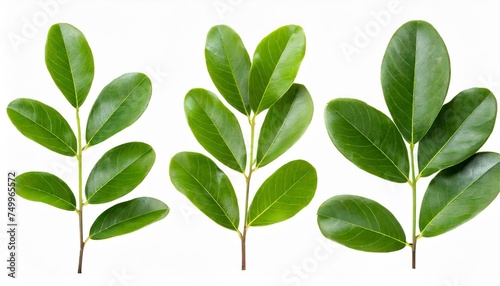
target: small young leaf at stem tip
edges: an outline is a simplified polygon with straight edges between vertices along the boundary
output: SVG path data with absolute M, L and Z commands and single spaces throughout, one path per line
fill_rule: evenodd
M 463 162 L 459 164 L 439 172 L 430 183 L 422 201 L 419 223 L 422 236 L 427 237 L 437 236 L 451 230 L 473 218 L 487 207 L 497 196 L 500 191 L 500 154 L 489 152 L 477 153 Z
M 309 125 L 312 119 L 314 108 L 312 99 L 307 89 L 302 85 L 294 83 L 284 96 L 271 106 L 266 116 L 261 128 L 258 142 L 257 157 L 257 167 L 265 166 L 280 156 L 296 143 L 305 132 Z
M 333 143 L 340 152 L 349 160 L 360 168 L 372 174 L 387 180 L 397 182 L 408 182 L 409 166 L 408 152 L 402 138 L 393 122 L 383 113 L 360 100 L 344 98 L 339 98 L 329 102 L 325 110 L 325 118 L 326 128 Z
M 91 227 L 89 237 L 94 240 L 99 240 L 106 239 L 133 232 L 162 219 L 169 213 L 169 207 L 161 201 L 153 198 L 145 197 L 140 197 L 129 201 L 123 202 L 111 207 L 99 215 Z
M 248 78 L 251 65 L 249 56 L 239 35 L 232 29 L 225 25 L 219 25 L 211 28 L 207 35 L 205 50 L 206 65 L 211 78 L 216 87 L 229 104 L 242 113 L 249 116 L 251 111 L 249 103 L 248 84 Z
M 184 104 L 185 112 L 190 129 L 197 140 L 209 153 L 222 163 L 232 169 L 242 173 L 245 172 L 247 156 L 245 144 L 241 128 L 237 119 L 233 113 L 220 101 L 216 95 L 209 91 L 199 88 L 189 90 L 185 97 Z
M 16 177 L 16 192 L 19 196 L 28 200 L 45 203 L 64 210 L 72 211 L 76 211 L 76 200 L 74 195 L 70 188 L 63 180 L 52 174 L 44 172 L 26 172 Z
M 139 73 L 127 73 L 117 78 L 107 85 L 100 93 L 91 109 L 88 120 L 86 130 L 86 136 L 87 146 L 95 145 L 102 142 L 131 125 L 139 119 L 147 107 L 149 103 L 152 93 L 152 85 L 150 80 L 145 74 Z
M 428 176 L 440 170 L 457 164 L 474 154 L 486 141 L 492 132 L 496 118 L 497 105 L 495 97 L 488 89 L 482 88 L 472 88 L 461 92 L 448 103 L 443 106 L 435 121 L 432 126 L 419 144 L 418 153 L 419 172 L 423 177 Z
M 89 204 L 97 204 L 109 202 L 119 198 L 127 194 L 137 187 L 145 178 L 151 169 L 155 161 L 155 153 L 152 147 L 147 144 L 140 142 L 129 142 L 116 147 L 106 152 L 96 164 L 89 175 L 85 189 L 87 199 Z
M 274 31 L 264 38 L 258 45 L 253 56 L 253 60 L 249 75 L 249 85 L 250 105 L 253 111 L 257 114 L 267 109 L 279 99 L 290 87 L 293 83 L 298 72 L 300 65 L 305 54 L 306 42 L 304 31 L 300 26 L 292 25 L 288 25 L 280 28 Z
M 59 112 L 51 107 L 36 100 L 21 98 L 13 101 L 8 105 L 7 110 L 8 115 L 13 124 L 23 135 L 54 152 L 68 156 L 75 156 L 77 153 L 77 140 L 69 124 Z
M 248 212 L 248 226 L 264 226 L 280 222 L 288 219 L 292 217 L 309 204 L 315 194 L 317 183 L 317 174 L 315 168 L 307 162 L 302 160 L 297 160 L 288 163 L 281 167 L 264 182 L 256 193 Z
M 83 104 L 90 90 L 94 76 L 94 64 L 92 52 L 84 35 L 76 28 L 69 24 L 63 23 L 52 25 L 49 31 L 45 49 L 45 59 L 46 65 L 51 76 L 57 86 L 73 107 L 78 108 Z
M 171 160 L 169 170 L 170 179 L 177 190 L 186 196 L 195 206 L 216 223 L 226 228 L 233 230 L 238 231 L 239 219 L 239 210 L 237 198 L 231 182 L 225 173 L 209 158 L 199 153 L 187 152 L 179 152 Z
M 395 32 L 388 45 L 382 62 L 381 73 L 381 82 L 385 100 L 394 121 L 399 130 L 408 143 L 417 143 L 426 133 L 431 126 L 439 112 L 447 94 L 450 78 L 450 61 L 444 41 L 432 25 L 423 21 L 411 21 L 406 23 Z
M 318 224 L 321 231 L 325 237 L 352 249 L 371 252 L 390 252 L 399 250 L 403 248 L 407 245 L 404 231 L 399 223 L 392 213 L 380 204 L 370 199 L 362 197 L 350 195 L 339 195 L 329 199 L 322 204 L 318 211 Z

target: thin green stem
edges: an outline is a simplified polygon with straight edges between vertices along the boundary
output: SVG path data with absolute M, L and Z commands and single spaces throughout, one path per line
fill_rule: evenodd
M 79 240 L 80 250 L 78 268 L 78 273 L 82 273 L 82 269 L 83 253 L 85 245 L 83 238 L 83 188 L 82 167 L 82 163 L 83 159 L 82 154 L 83 152 L 82 145 L 81 126 L 79 113 L 79 109 L 77 107 L 76 111 L 77 131 L 77 145 L 78 153 L 76 157 L 78 161 L 78 205 L 79 227 Z
M 246 183 L 245 202 L 245 206 L 244 213 L 245 211 L 244 220 L 244 225 L 243 234 L 239 237 L 241 238 L 242 256 L 242 270 L 246 270 L 246 236 L 248 228 L 248 209 L 249 197 L 250 185 L 252 174 L 256 169 L 254 169 L 254 151 L 255 129 L 255 115 L 250 119 L 249 117 L 249 122 L 251 130 L 250 141 L 250 147 L 249 154 L 250 154 L 248 174 L 245 174 Z
M 417 205 L 416 207 L 417 193 L 417 180 L 418 180 L 415 175 L 415 168 L 414 149 L 414 145 L 412 142 L 410 145 L 411 174 L 412 178 L 411 180 L 412 194 L 412 245 L 411 243 L 412 249 L 412 268 L 415 269 L 416 267 L 416 244 L 417 240 L 416 229 L 416 213 Z

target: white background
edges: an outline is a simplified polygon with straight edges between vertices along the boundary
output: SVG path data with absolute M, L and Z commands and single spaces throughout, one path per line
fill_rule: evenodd
M 411 252 L 409 248 L 390 254 L 376 254 L 354 251 L 323 238 L 317 226 L 315 213 L 322 202 L 336 194 L 351 193 L 375 199 L 393 212 L 410 236 L 411 216 L 411 193 L 408 185 L 390 183 L 362 171 L 343 158 L 331 143 L 324 128 L 323 109 L 329 100 L 340 97 L 356 97 L 387 113 L 380 86 L 380 65 L 388 41 L 397 28 L 409 20 L 419 19 L 428 21 L 437 29 L 448 47 L 452 66 L 452 76 L 447 101 L 463 89 L 482 85 L 500 95 L 500 3 L 492 1 L 356 1 L 257 1 L 243 0 L 167 1 L 12 1 L 0 0 L 0 106 L 4 109 L 11 100 L 20 97 L 33 98 L 56 107 L 75 128 L 74 111 L 51 80 L 44 63 L 44 46 L 48 29 L 53 23 L 68 22 L 80 29 L 86 36 L 94 54 L 96 71 L 92 89 L 81 111 L 84 125 L 92 103 L 105 85 L 123 73 L 134 71 L 148 73 L 154 84 L 153 97 L 144 115 L 131 127 L 85 152 L 84 173 L 88 174 L 99 157 L 110 148 L 128 141 L 143 141 L 152 145 L 158 154 L 155 166 L 142 184 L 120 201 L 140 196 L 152 196 L 165 201 L 172 209 L 164 220 L 132 234 L 102 241 L 90 241 L 85 248 L 83 275 L 77 275 L 78 239 L 76 214 L 21 199 L 18 204 L 19 237 L 18 279 L 8 279 L 6 270 L 2 265 L 0 272 L 0 285 L 105 285 L 124 286 L 147 285 L 459 285 L 500 285 L 500 198 L 492 203 L 485 211 L 468 223 L 439 237 L 419 240 L 416 270 L 411 270 Z M 304 28 L 307 39 L 307 52 L 296 81 L 307 85 L 315 104 L 314 118 L 303 138 L 281 158 L 256 173 L 253 191 L 264 179 L 285 162 L 299 158 L 306 159 L 317 168 L 319 180 L 316 195 L 310 205 L 292 219 L 276 225 L 248 230 L 247 271 L 240 271 L 240 246 L 237 234 L 215 224 L 193 207 L 187 199 L 173 188 L 168 177 L 168 167 L 171 156 L 180 151 L 191 150 L 205 153 L 189 131 L 183 112 L 183 97 L 190 88 L 201 87 L 217 92 L 205 68 L 204 51 L 205 36 L 211 26 L 226 23 L 240 34 L 250 54 L 265 35 L 284 24 L 297 24 Z M 73 160 L 52 152 L 23 137 L 9 122 L 3 110 L 0 115 L 3 177 L 11 168 L 20 172 L 35 170 L 54 172 L 76 189 L 76 166 Z M 86 207 L 85 226 L 87 232 L 95 217 L 112 204 Z M 497 126 L 483 150 L 500 151 L 500 126 Z M 243 176 L 224 168 L 233 181 L 241 204 L 243 200 Z M 3 230 L 0 234 L 1 261 L 7 260 L 7 234 Z M 0 217 L 6 218 L 6 194 L 0 194 Z M 429 180 L 420 180 L 419 201 L 422 197 Z M 240 117 L 244 132 L 248 131 L 244 118 Z M 351 49 L 352 55 L 343 51 L 342 47 Z

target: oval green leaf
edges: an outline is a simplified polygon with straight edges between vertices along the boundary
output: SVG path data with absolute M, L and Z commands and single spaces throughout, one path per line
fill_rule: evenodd
M 115 79 L 102 90 L 95 102 L 90 112 L 87 124 L 86 135 L 87 146 L 95 145 L 104 141 L 132 124 L 139 119 L 149 104 L 152 92 L 152 85 L 150 80 L 145 74 L 139 73 L 127 73 Z
M 309 204 L 315 194 L 317 183 L 317 174 L 315 168 L 307 162 L 302 160 L 297 160 L 288 163 L 281 167 L 264 182 L 256 193 L 250 206 L 248 213 L 248 226 L 264 226 L 280 222 L 288 219 L 292 217 Z
M 76 200 L 74 195 L 70 188 L 63 180 L 52 174 L 44 172 L 27 172 L 16 177 L 16 194 L 25 199 L 37 202 L 41 202 L 64 210 L 72 211 L 76 211 Z
M 49 31 L 45 48 L 45 61 L 49 72 L 56 85 L 73 107 L 78 108 L 83 104 L 90 90 L 94 76 L 94 64 L 92 52 L 86 39 L 82 32 L 71 25 L 63 23 L 52 25 Z
M 77 153 L 77 140 L 69 124 L 59 112 L 51 107 L 35 100 L 21 98 L 13 101 L 7 106 L 7 113 L 14 126 L 26 137 L 47 148 L 57 153 L 68 156 L 75 156 Z
M 105 153 L 99 160 L 91 171 L 86 184 L 85 191 L 88 203 L 93 204 L 97 204 L 109 202 L 119 198 L 127 194 L 137 187 L 145 178 L 151 169 L 155 161 L 155 153 L 152 147 L 147 144 L 139 142 L 130 142 L 116 147 Z
M 277 29 L 264 38 L 258 45 L 253 56 L 253 60 L 249 76 L 249 85 L 250 105 L 253 111 L 257 114 L 268 108 L 280 98 L 292 85 L 298 72 L 300 65 L 305 54 L 306 40 L 304 32 L 300 26 L 292 25 L 288 25 Z
M 303 85 L 297 84 L 293 84 L 286 94 L 275 103 L 269 110 L 261 128 L 258 142 L 257 157 L 257 167 L 265 166 L 277 158 L 293 146 L 304 133 L 308 127 L 312 119 L 314 107 L 312 99 L 307 89 Z
M 324 202 L 320 207 L 318 211 L 318 225 L 323 235 L 327 238 L 345 246 L 353 249 L 370 252 L 390 252 L 399 250 L 403 248 L 407 245 L 405 234 L 400 224 L 391 212 L 375 201 L 362 197 L 350 195 L 340 195 L 331 198 Z
M 242 113 L 248 116 L 250 112 L 248 89 L 248 78 L 251 65 L 248 53 L 239 35 L 232 29 L 225 25 L 218 25 L 210 29 L 207 36 L 205 48 L 205 55 L 207 68 L 213 82 L 221 94 L 229 104 Z
M 216 95 L 209 91 L 199 88 L 189 90 L 184 101 L 185 112 L 189 126 L 198 142 L 212 155 L 223 164 L 239 172 L 244 172 L 246 165 L 246 148 L 242 132 L 238 121 L 234 114 L 220 101 Z
M 219 169 L 215 163 L 209 158 L 199 153 L 187 152 L 179 152 L 171 160 L 169 170 L 170 178 L 176 189 L 187 197 L 195 206 L 216 223 L 231 230 L 238 231 L 239 219 L 239 211 L 237 198 L 232 185 L 229 179 L 223 171 Z
M 325 111 L 325 121 L 327 130 L 331 140 L 338 150 L 349 160 L 362 169 L 372 174 L 390 181 L 399 182 L 407 182 L 409 173 L 409 162 L 407 150 L 403 140 L 393 122 L 383 113 L 363 102 L 355 99 L 341 99 L 330 100 Z
M 437 236 L 451 230 L 473 218 L 487 207 L 497 196 L 500 191 L 500 154 L 489 152 L 477 153 L 465 161 L 457 165 L 441 171 L 437 175 L 430 183 L 423 199 L 420 213 L 419 224 L 422 236 L 427 237 Z
M 460 93 L 449 102 L 443 106 L 435 121 L 432 126 L 419 144 L 418 153 L 418 162 L 420 174 L 422 177 L 428 176 L 440 170 L 456 165 L 474 154 L 486 141 L 493 130 L 496 118 L 497 106 L 496 100 L 494 96 L 488 89 L 482 88 L 471 88 Z
M 117 204 L 108 209 L 98 216 L 92 225 L 90 229 L 89 237 L 94 240 L 99 240 L 106 239 L 133 232 L 162 219 L 169 213 L 169 209 L 167 205 L 161 201 L 157 199 L 146 197 L 141 197 Z
M 450 79 L 450 63 L 448 53 L 443 40 L 433 26 L 423 21 L 410 21 L 399 28 L 390 40 L 383 59 L 381 70 L 381 82 L 386 103 L 397 127 L 407 142 L 415 144 L 423 137 L 431 126 L 439 112 L 445 99 Z

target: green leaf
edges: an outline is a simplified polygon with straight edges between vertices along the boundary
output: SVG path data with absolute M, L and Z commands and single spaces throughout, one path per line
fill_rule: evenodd
M 374 252 L 390 252 L 399 250 L 403 248 L 407 245 L 404 231 L 399 223 L 392 213 L 380 204 L 372 200 L 362 197 L 350 195 L 339 195 L 329 199 L 322 204 L 318 211 L 318 225 L 323 235 L 327 238 L 350 248 L 363 251 Z
M 189 91 L 186 96 L 184 102 L 185 113 L 190 127 L 198 142 L 212 155 L 223 164 L 239 172 L 244 172 L 246 164 L 246 148 L 241 129 L 237 119 L 231 111 L 218 99 L 216 95 L 204 89 L 197 88 Z
M 399 28 L 390 40 L 383 59 L 381 71 L 381 82 L 386 103 L 397 127 L 407 142 L 415 144 L 423 137 L 431 126 L 439 112 L 445 99 L 450 79 L 450 61 L 446 47 L 441 37 L 431 24 L 423 21 L 410 21 Z
M 493 130 L 496 118 L 497 105 L 495 97 L 488 89 L 482 88 L 471 88 L 460 93 L 448 103 L 444 105 L 434 123 L 419 144 L 418 155 L 418 163 L 421 176 L 428 176 L 440 170 L 457 164 L 474 154 L 486 141 Z
M 209 158 L 199 153 L 187 152 L 179 152 L 171 160 L 169 170 L 171 180 L 176 189 L 187 197 L 195 206 L 216 223 L 226 228 L 233 230 L 238 231 L 239 219 L 239 211 L 237 198 L 230 180 L 223 171 L 219 169 L 215 163 Z
M 92 52 L 84 35 L 76 28 L 69 24 L 61 23 L 52 26 L 49 31 L 45 48 L 45 61 L 49 72 L 56 85 L 73 107 L 78 108 L 83 104 L 90 90 L 94 76 L 94 62 Z
M 207 36 L 205 48 L 205 55 L 207 68 L 212 80 L 219 91 L 229 104 L 242 113 L 248 116 L 250 112 L 248 89 L 248 78 L 251 65 L 249 56 L 239 35 L 232 29 L 225 25 L 218 25 L 210 29 Z
M 355 99 L 334 99 L 328 103 L 325 112 L 325 120 L 328 133 L 333 143 L 344 156 L 360 168 L 370 173 L 390 181 L 399 182 L 407 182 L 409 173 L 409 163 L 407 150 L 403 140 L 393 122 L 383 113 L 363 102 Z
M 94 240 L 99 240 L 106 239 L 133 232 L 162 219 L 169 213 L 169 209 L 167 205 L 161 201 L 153 198 L 145 197 L 140 197 L 129 201 L 123 202 L 111 207 L 99 215 L 91 227 L 89 237 Z
M 14 125 L 24 136 L 53 151 L 66 156 L 75 156 L 77 153 L 77 140 L 69 124 L 60 113 L 51 107 L 35 100 L 22 98 L 12 101 L 7 108 L 7 114 Z
M 294 84 L 281 99 L 276 102 L 269 110 L 261 128 L 258 142 L 257 157 L 257 167 L 265 166 L 277 158 L 293 146 L 304 133 L 311 122 L 314 108 L 312 99 L 307 89 L 302 85 L 298 84 Z
M 294 81 L 303 58 L 305 54 L 306 41 L 304 32 L 301 27 L 293 25 L 288 25 L 280 28 L 274 31 L 267 36 L 259 43 L 253 56 L 253 61 L 249 76 L 249 86 L 250 104 L 253 111 L 258 114 L 268 108 L 282 96 L 290 88 Z
M 302 209 L 307 206 L 314 196 L 317 184 L 317 174 L 315 168 L 307 162 L 302 160 L 298 160 L 287 163 L 266 179 L 255 195 L 248 212 L 248 226 L 264 226 L 280 222 L 288 219 L 292 217 Z
M 16 177 L 16 194 L 28 200 L 45 203 L 60 209 L 71 211 L 76 211 L 76 200 L 74 195 L 70 188 L 63 180 L 52 174 L 44 172 L 26 172 Z
M 99 160 L 91 171 L 86 184 L 85 193 L 89 204 L 97 204 L 109 202 L 119 198 L 127 194 L 137 187 L 145 178 L 151 169 L 155 161 L 155 153 L 152 147 L 147 144 L 139 142 L 130 142 L 116 147 L 105 153 Z
M 496 197 L 500 191 L 500 154 L 489 152 L 476 154 L 460 164 L 441 171 L 437 175 L 430 183 L 423 199 L 420 213 L 419 224 L 422 236 L 427 237 L 437 236 L 451 230 L 473 218 L 488 206 Z
M 152 91 L 152 85 L 150 79 L 145 75 L 141 73 L 127 73 L 115 79 L 102 90 L 94 104 L 90 112 L 87 124 L 86 135 L 87 146 L 95 145 L 104 141 L 132 124 L 139 119 L 147 107 L 151 97 Z

